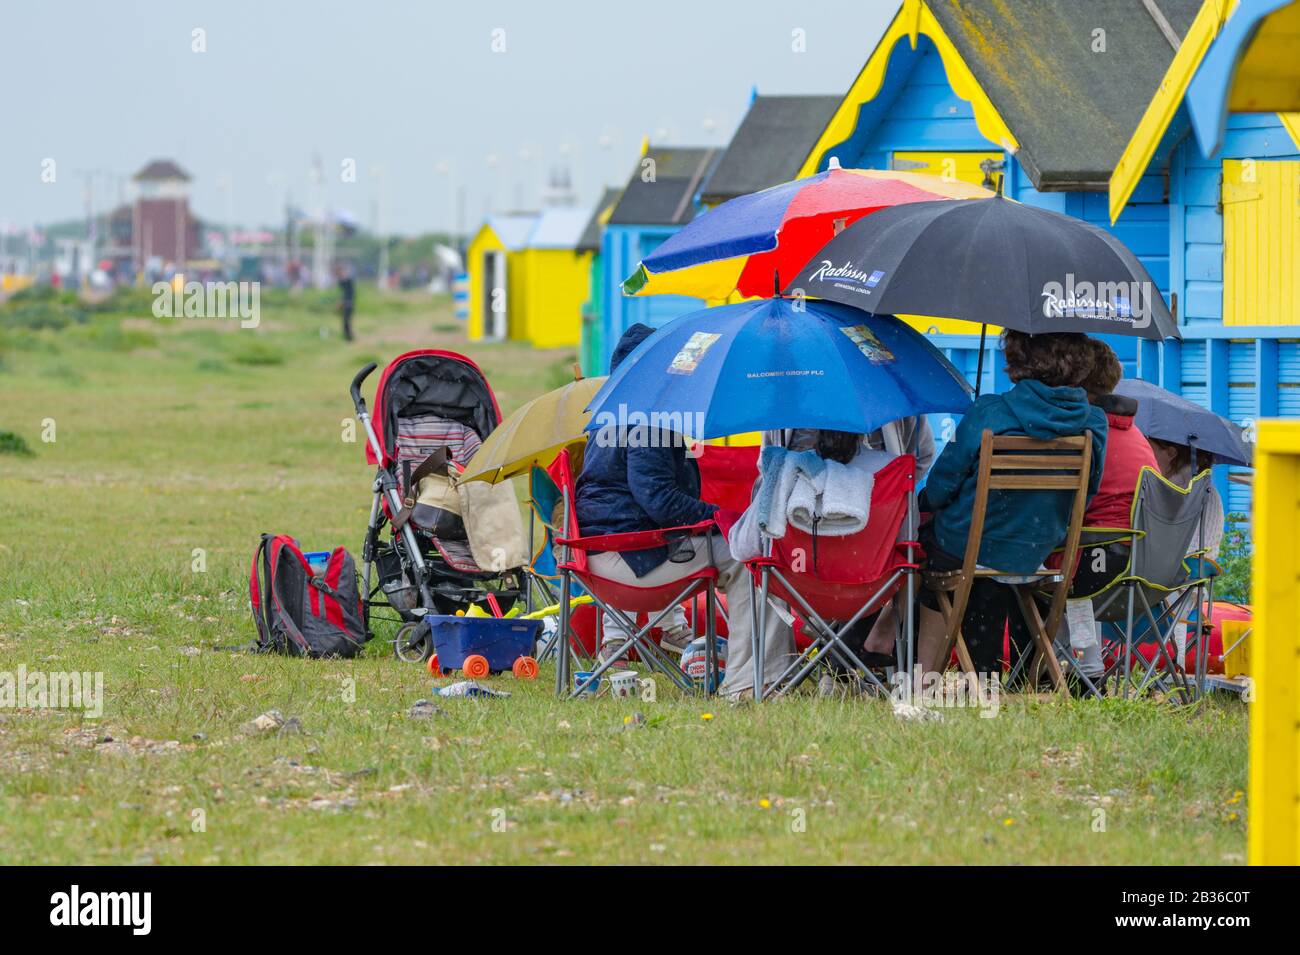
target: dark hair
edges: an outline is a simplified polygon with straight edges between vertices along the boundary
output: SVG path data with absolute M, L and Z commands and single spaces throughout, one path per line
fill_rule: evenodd
M 1086 336 L 1078 333 L 1049 333 L 1034 335 L 1008 329 L 1002 333 L 1002 343 L 1007 375 L 1013 383 L 1028 379 L 1035 379 L 1051 387 L 1082 387 L 1092 373 L 1093 355 Z
M 1091 351 L 1093 362 L 1091 371 L 1083 386 L 1092 400 L 1111 394 L 1123 376 L 1123 369 L 1113 349 L 1106 343 L 1098 339 L 1088 338 L 1087 343 Z
M 1172 475 L 1189 474 L 1193 476 L 1212 465 L 1213 461 L 1212 457 L 1198 452 L 1187 445 L 1148 437 L 1148 443 L 1172 455 L 1170 467 Z
M 819 430 L 816 441 L 815 450 L 819 457 L 828 460 L 832 460 L 842 464 L 848 464 L 855 456 L 861 441 L 861 434 L 834 430 Z

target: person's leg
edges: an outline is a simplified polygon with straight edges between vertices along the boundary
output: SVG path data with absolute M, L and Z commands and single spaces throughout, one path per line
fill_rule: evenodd
M 352 322 L 352 307 L 345 305 L 342 310 L 343 337 L 347 341 L 353 341 Z
M 916 664 L 921 667 L 923 673 L 947 670 L 949 659 L 941 659 L 947 642 L 947 629 L 942 613 L 923 602 L 918 601 Z
M 975 671 L 980 674 L 1000 674 L 1003 637 L 1014 598 L 1009 587 L 986 578 L 980 578 L 974 582 L 962 624 L 962 631 Z
M 695 555 L 685 562 L 666 561 L 639 578 L 618 553 L 607 552 L 592 555 L 588 561 L 593 575 L 620 583 L 640 587 L 656 587 L 679 581 L 685 588 L 685 578 L 708 565 L 712 556 L 702 538 L 694 541 Z M 601 656 L 606 658 L 618 652 L 631 635 L 616 616 L 605 612 L 602 616 L 603 634 Z M 683 610 L 679 605 L 660 622 L 660 628 L 672 633 L 690 632 Z M 628 618 L 635 618 L 629 612 Z
M 725 539 L 718 535 L 711 535 L 714 566 L 718 567 L 718 586 L 726 594 L 729 631 L 726 675 L 720 691 L 724 696 L 736 698 L 753 689 L 754 671 L 752 639 L 753 629 L 752 616 L 753 602 L 758 596 L 757 589 L 751 593 L 751 578 L 747 567 L 732 558 Z M 789 664 L 794 651 L 793 630 L 777 610 L 768 606 L 763 636 L 764 652 L 763 685 L 767 686 L 778 679 Z
M 894 655 L 898 634 L 898 621 L 897 602 L 903 598 L 901 594 L 887 603 L 883 609 L 876 615 L 873 622 L 869 616 L 864 620 L 870 627 L 861 648 L 867 652 Z
M 917 644 L 915 661 L 923 673 L 945 672 L 950 664 L 951 650 L 946 654 L 948 635 L 948 626 L 940 609 L 939 594 L 924 587 L 923 578 L 916 592 L 917 628 Z M 925 569 L 936 572 L 946 572 L 958 570 L 964 565 L 962 559 L 948 553 L 940 547 L 934 534 L 932 522 L 928 521 L 921 525 L 918 534 L 925 556 Z M 947 596 L 950 601 L 953 596 L 951 592 Z

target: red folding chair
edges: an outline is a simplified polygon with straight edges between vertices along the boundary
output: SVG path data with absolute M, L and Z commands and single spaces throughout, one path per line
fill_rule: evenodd
M 819 663 L 835 658 L 885 691 L 884 685 L 843 641 L 846 631 L 864 617 L 879 610 L 906 585 L 908 591 L 904 615 L 905 666 L 910 670 L 913 639 L 912 598 L 918 544 L 912 538 L 915 527 L 915 458 L 903 454 L 875 473 L 867 524 L 860 532 L 845 536 L 812 535 L 791 526 L 782 538 L 770 540 L 770 554 L 747 561 L 759 591 L 754 622 L 755 699 L 783 695 L 801 684 Z M 804 619 L 804 632 L 810 642 L 765 692 L 761 686 L 765 648 L 761 645 L 767 613 L 779 612 L 769 603 L 773 599 L 783 600 Z
M 558 565 L 561 574 L 559 634 L 568 652 L 557 652 L 557 694 L 572 698 L 586 691 L 612 665 L 635 649 L 640 659 L 687 692 L 697 689 L 690 677 L 654 643 L 650 632 L 680 604 L 703 593 L 705 600 L 706 671 L 704 685 L 707 693 L 716 688 L 717 678 L 715 619 L 717 609 L 716 570 L 710 566 L 671 583 L 649 587 L 631 585 L 598 576 L 589 567 L 588 552 L 625 552 L 650 549 L 716 530 L 714 520 L 683 527 L 583 537 L 577 522 L 574 504 L 575 478 L 567 449 L 561 453 L 547 470 L 563 497 L 563 534 L 556 539 L 562 550 Z M 583 683 L 568 690 L 573 637 L 570 608 L 572 585 L 575 581 L 590 595 L 597 608 L 617 619 L 631 636 L 615 654 L 600 662 Z M 638 626 L 635 616 L 646 613 L 648 622 Z

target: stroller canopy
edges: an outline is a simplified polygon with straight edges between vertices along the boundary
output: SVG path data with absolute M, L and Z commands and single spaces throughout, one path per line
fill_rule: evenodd
M 479 367 L 466 356 L 447 350 L 424 349 L 408 352 L 395 359 L 384 369 L 378 384 L 372 421 L 380 445 L 384 452 L 384 460 L 376 463 L 371 447 L 366 448 L 367 462 L 388 467 L 395 461 L 398 419 L 432 414 L 468 426 L 483 440 L 500 424 L 501 414 L 495 395 Z

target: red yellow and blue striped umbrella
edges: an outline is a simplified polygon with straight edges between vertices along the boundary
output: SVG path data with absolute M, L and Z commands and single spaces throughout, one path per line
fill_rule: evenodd
M 821 173 L 727 201 L 695 218 L 643 260 L 622 286 L 625 295 L 679 294 L 712 300 L 726 299 L 736 292 L 745 297 L 768 297 L 777 293 L 782 280 L 794 277 L 837 232 L 878 209 L 917 201 L 989 198 L 995 194 L 976 185 L 921 173 L 835 167 Z

